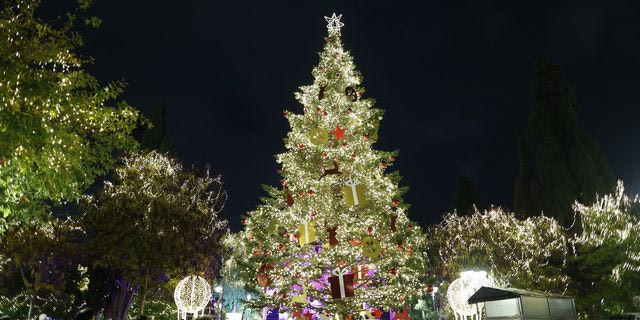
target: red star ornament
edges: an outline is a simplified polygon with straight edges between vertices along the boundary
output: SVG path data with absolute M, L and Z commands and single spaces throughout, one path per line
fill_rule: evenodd
M 335 129 L 332 131 L 331 132 L 335 137 L 336 140 L 340 140 L 344 138 L 345 132 L 344 128 L 343 130 L 338 124 Z

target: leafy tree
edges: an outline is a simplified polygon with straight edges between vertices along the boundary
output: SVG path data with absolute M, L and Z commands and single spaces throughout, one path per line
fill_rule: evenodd
M 317 67 L 313 68 L 314 84 L 302 87 L 296 98 L 303 107 L 302 113 L 284 112 L 292 129 L 285 140 L 287 152 L 277 155 L 277 162 L 282 165 L 282 188 L 266 187 L 269 197 L 244 220 L 245 229 L 236 236 L 227 238 L 229 245 L 235 249 L 233 257 L 248 288 L 255 291 L 256 298 L 251 303 L 254 308 L 277 307 L 290 313 L 303 313 L 309 316 L 358 315 L 364 308 L 402 308 L 414 297 L 420 296 L 425 290 L 427 259 L 425 254 L 426 240 L 421 230 L 408 216 L 408 205 L 401 200 L 406 189 L 398 186 L 400 178 L 397 172 L 385 172 L 395 159 L 396 153 L 373 149 L 383 111 L 374 107 L 373 99 L 362 99 L 361 75 L 355 69 L 352 57 L 344 48 L 334 19 Z M 360 269 L 360 279 L 351 293 L 348 279 L 357 275 Z
M 453 200 L 454 204 L 453 208 L 459 215 L 470 215 L 476 212 L 476 208 L 483 211 L 485 208 L 485 203 L 476 189 L 472 177 L 462 176 L 458 178 L 456 190 Z
M 604 194 L 612 191 L 616 185 L 612 171 L 594 139 L 581 129 L 578 123 L 579 105 L 573 92 L 561 75 L 560 68 L 545 59 L 540 59 L 537 63 L 537 75 L 534 88 L 534 100 L 526 133 L 520 140 L 520 148 L 521 166 L 515 193 L 516 210 L 524 216 L 528 216 L 541 212 L 548 216 L 556 217 L 560 223 L 566 226 L 573 222 L 572 202 L 576 200 L 587 204 L 593 202 L 597 194 Z
M 82 236 L 82 232 L 77 228 L 72 221 L 62 221 L 51 217 L 49 220 L 43 223 L 32 222 L 24 222 L 14 225 L 3 234 L 0 242 L 4 244 L 3 253 L 9 260 L 1 277 L 2 282 L 17 278 L 12 276 L 17 274 L 22 283 L 14 281 L 11 296 L 16 296 L 24 291 L 28 297 L 29 303 L 27 318 L 30 318 L 34 304 L 39 294 L 54 294 L 58 297 L 63 297 L 69 294 L 78 292 L 78 279 L 74 279 L 73 275 L 77 273 L 79 263 L 80 249 L 76 241 Z
M 480 269 L 486 270 L 500 283 L 519 288 L 541 290 L 562 293 L 566 291 L 570 283 L 569 277 L 565 275 L 564 271 L 568 250 L 568 239 L 562 227 L 552 218 L 538 216 L 522 220 L 517 219 L 515 214 L 494 208 L 483 212 L 475 211 L 473 215 L 463 216 L 453 213 L 445 214 L 443 222 L 430 228 L 428 237 L 431 241 L 430 254 L 435 260 L 431 272 L 442 276 L 449 281 L 456 279 L 461 271 Z
M 133 293 L 139 288 L 138 298 L 139 314 L 144 314 L 146 294 L 167 279 L 183 275 L 187 272 L 204 272 L 211 269 L 211 263 L 218 263 L 218 239 L 227 222 L 219 216 L 226 198 L 220 177 L 210 177 L 208 171 L 201 173 L 186 170 L 175 159 L 155 151 L 127 156 L 121 165 L 116 168 L 114 182 L 104 182 L 104 187 L 94 196 L 87 196 L 82 206 L 84 214 L 83 222 L 90 236 L 88 246 L 93 266 L 108 269 L 122 290 L 113 293 L 129 299 L 120 310 L 114 310 L 121 316 L 125 315 Z
M 591 319 L 601 318 L 609 314 L 635 311 L 634 298 L 640 294 L 640 198 L 628 196 L 621 181 L 618 185 L 614 193 L 597 198 L 593 204 L 587 205 L 577 203 L 573 206 L 581 218 L 583 229 L 572 242 L 577 251 L 569 261 L 570 270 L 575 286 L 573 290 L 577 298 L 576 303 L 579 311 Z
M 82 44 L 82 38 L 75 29 L 79 15 L 88 9 L 92 0 L 81 0 L 76 10 L 67 14 L 62 18 L 47 23 L 34 14 L 41 4 L 41 0 L 5 0 L 0 15 L 0 230 L 5 227 L 7 219 L 26 220 L 45 215 L 46 204 L 78 199 L 87 186 L 93 183 L 95 178 L 107 172 L 114 162 L 113 151 L 135 148 L 136 143 L 130 135 L 139 119 L 139 113 L 122 101 L 113 107 L 113 102 L 123 90 L 123 83 L 117 82 L 100 85 L 97 80 L 83 69 L 90 60 L 81 58 L 75 52 Z M 97 26 L 100 20 L 94 17 L 85 19 L 86 24 Z

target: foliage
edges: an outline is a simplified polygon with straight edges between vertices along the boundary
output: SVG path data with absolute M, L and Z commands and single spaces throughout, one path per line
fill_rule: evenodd
M 544 59 L 540 59 L 537 64 L 537 76 L 534 89 L 534 103 L 530 114 L 528 130 L 520 134 L 520 155 L 521 167 L 516 186 L 515 197 L 516 211 L 524 216 L 531 216 L 541 212 L 548 216 L 556 217 L 563 226 L 571 225 L 574 217 L 571 206 L 575 200 L 587 204 L 592 203 L 595 199 L 596 194 L 603 194 L 613 191 L 615 184 L 615 179 L 606 159 L 600 150 L 595 140 L 581 129 L 578 123 L 579 105 L 573 92 L 561 75 L 560 68 Z
M 456 189 L 453 200 L 453 208 L 459 215 L 472 215 L 477 209 L 484 210 L 486 207 L 485 203 L 476 189 L 474 181 L 471 177 L 463 176 L 458 178 Z
M 47 222 L 39 223 L 32 221 L 15 224 L 2 235 L 0 242 L 4 244 L 3 253 L 8 259 L 6 269 L 0 277 L 3 283 L 7 283 L 9 287 L 2 290 L 12 298 L 24 292 L 28 298 L 27 308 L 37 301 L 39 296 L 45 296 L 54 295 L 58 297 L 64 297 L 72 302 L 74 296 L 78 296 L 80 292 L 79 284 L 81 284 L 78 269 L 80 255 L 77 241 L 82 235 L 82 231 L 77 228 L 73 221 L 62 221 L 51 217 Z M 48 297 L 47 301 L 53 300 Z
M 87 9 L 91 1 L 81 1 L 76 11 L 66 14 L 64 19 L 45 22 L 34 15 L 40 5 L 40 0 L 5 0 L 0 17 L 0 233 L 8 219 L 27 220 L 45 215 L 47 204 L 79 199 L 86 187 L 92 184 L 95 178 L 106 173 L 114 162 L 113 151 L 135 148 L 137 144 L 130 135 L 139 119 L 138 112 L 122 102 L 112 107 L 112 101 L 116 99 L 123 90 L 124 84 L 119 82 L 100 85 L 97 80 L 83 69 L 89 60 L 80 58 L 75 52 L 83 43 L 75 27 L 78 15 Z M 96 18 L 88 18 L 89 24 L 96 25 Z
M 520 220 L 513 214 L 497 207 L 483 212 L 476 211 L 472 216 L 460 216 L 454 213 L 445 214 L 443 222 L 430 228 L 429 237 L 432 242 L 430 256 L 435 257 L 434 266 L 430 271 L 442 276 L 451 281 L 456 279 L 461 271 L 477 269 L 483 269 L 489 272 L 497 281 L 513 287 L 562 293 L 566 291 L 571 279 L 564 274 L 565 261 L 568 254 L 568 239 L 563 229 L 554 219 L 541 216 Z
M 208 171 L 201 173 L 185 170 L 174 158 L 153 151 L 129 156 L 116 168 L 114 182 L 104 182 L 104 187 L 94 196 L 87 196 L 82 207 L 84 213 L 83 222 L 90 235 L 88 246 L 94 266 L 101 267 L 112 271 L 113 279 L 121 279 L 129 283 L 140 286 L 140 311 L 144 309 L 144 297 L 147 291 L 168 278 L 180 276 L 188 272 L 206 272 L 219 258 L 218 240 L 222 230 L 226 227 L 226 221 L 219 216 L 226 198 L 220 177 L 210 177 Z
M 400 178 L 397 172 L 386 174 L 385 169 L 395 161 L 396 152 L 372 150 L 372 145 L 378 138 L 378 127 L 384 111 L 373 107 L 373 99 L 359 99 L 365 89 L 360 87 L 361 77 L 355 69 L 351 55 L 343 49 L 339 34 L 331 32 L 328 36 L 317 67 L 313 68 L 314 84 L 302 87 L 296 98 L 304 108 L 301 114 L 285 111 L 291 130 L 284 141 L 288 152 L 277 155 L 277 162 L 282 165 L 282 188 L 264 187 L 270 196 L 244 220 L 245 229 L 236 236 L 226 238 L 227 245 L 235 249 L 230 266 L 237 266 L 240 277 L 257 297 L 251 304 L 255 308 L 266 306 L 279 308 L 292 312 L 305 310 L 314 314 L 358 314 L 366 304 L 373 308 L 400 308 L 414 296 L 421 295 L 425 288 L 427 260 L 425 255 L 426 241 L 419 227 L 407 217 L 408 206 L 402 202 L 402 195 L 407 189 L 398 187 Z M 356 286 L 355 295 L 344 299 L 332 299 L 327 278 L 335 268 L 349 269 L 358 266 L 368 266 L 372 271 L 366 285 Z M 350 181 L 362 185 L 367 200 L 352 206 L 346 205 L 343 187 Z M 368 257 L 363 254 L 363 237 L 369 235 L 380 241 L 383 253 L 377 257 Z M 316 240 L 309 244 L 300 245 L 299 226 L 307 221 L 315 223 Z M 266 290 L 258 289 L 258 269 L 268 265 L 274 266 L 259 276 L 271 278 L 272 282 Z M 290 296 L 299 294 L 301 286 L 308 286 L 307 300 L 314 303 L 298 304 L 293 302 Z M 335 227 L 335 243 L 331 244 L 329 231 Z
M 619 181 L 615 193 L 597 198 L 593 205 L 586 205 L 576 202 L 574 208 L 581 218 L 583 228 L 573 241 L 576 251 L 574 257 L 570 260 L 571 272 L 576 284 L 575 293 L 578 297 L 576 301 L 578 309 L 593 319 L 602 317 L 607 314 L 636 311 L 633 298 L 640 295 L 640 227 L 640 200 L 637 196 L 631 197 L 625 194 L 623 183 Z

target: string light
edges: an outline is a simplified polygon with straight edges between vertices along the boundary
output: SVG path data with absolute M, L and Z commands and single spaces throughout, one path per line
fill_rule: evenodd
M 186 319 L 186 314 L 191 314 L 196 315 L 204 309 L 210 300 L 211 296 L 211 290 L 210 286 L 206 280 L 199 276 L 192 275 L 181 280 L 176 287 L 174 293 L 174 300 L 178 308 L 179 317 Z
M 447 290 L 447 295 L 448 303 L 455 313 L 463 318 L 467 316 L 477 315 L 484 306 L 482 303 L 475 305 L 476 304 L 470 305 L 467 301 L 481 286 L 492 286 L 493 282 L 487 275 L 486 271 L 465 271 L 460 274 L 460 278 L 453 281 L 449 286 Z

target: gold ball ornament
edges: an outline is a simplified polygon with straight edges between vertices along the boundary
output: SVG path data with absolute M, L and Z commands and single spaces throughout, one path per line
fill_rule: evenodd
M 365 256 L 373 259 L 379 257 L 382 251 L 379 240 L 371 236 L 366 236 L 362 238 L 362 251 Z
M 329 136 L 327 131 L 321 128 L 312 128 L 309 133 L 309 138 L 311 143 L 318 146 L 323 145 L 327 143 L 329 139 Z

